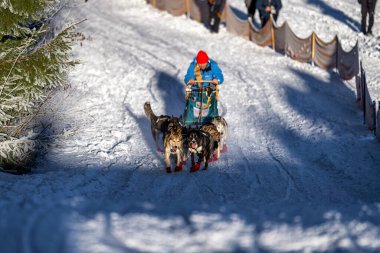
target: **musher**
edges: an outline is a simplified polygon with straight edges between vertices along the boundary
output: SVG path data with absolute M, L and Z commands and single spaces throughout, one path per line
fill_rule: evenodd
M 186 86 L 187 94 L 186 92 L 187 107 L 185 111 L 185 123 L 208 123 L 215 117 L 219 116 L 218 113 L 217 103 L 218 95 L 218 85 L 222 84 L 224 80 L 222 72 L 217 63 L 213 60 L 209 58 L 206 52 L 200 50 L 197 55 L 190 64 L 184 79 Z M 187 92 L 191 90 L 192 92 Z

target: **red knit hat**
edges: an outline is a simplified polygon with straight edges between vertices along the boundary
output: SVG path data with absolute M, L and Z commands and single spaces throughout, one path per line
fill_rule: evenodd
M 197 62 L 197 63 L 202 64 L 207 63 L 209 59 L 209 58 L 206 52 L 205 52 L 201 50 L 198 53 L 196 58 Z

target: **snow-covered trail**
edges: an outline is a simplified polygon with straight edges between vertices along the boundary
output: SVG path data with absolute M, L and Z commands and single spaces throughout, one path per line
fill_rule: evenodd
M 72 88 L 57 95 L 52 102 L 52 130 L 66 133 L 49 145 L 50 149 L 33 174 L 20 177 L 0 174 L 0 238 L 1 252 L 330 252 L 376 252 L 380 247 L 380 177 L 378 144 L 361 123 L 361 113 L 356 107 L 354 89 L 343 84 L 335 73 L 329 73 L 306 64 L 298 63 L 223 31 L 216 35 L 209 34 L 203 26 L 182 16 L 176 18 L 147 6 L 143 0 L 113 1 L 92 0 L 74 11 L 76 18 L 85 17 L 89 19 L 79 28 L 89 39 L 75 49 L 75 56 L 82 62 L 71 75 Z M 188 170 L 169 175 L 164 172 L 164 158 L 155 151 L 149 123 L 143 111 L 143 102 L 150 100 L 156 114 L 181 114 L 184 107 L 184 88 L 182 80 L 189 63 L 199 49 L 203 49 L 218 62 L 225 76 L 220 95 L 221 105 L 230 125 L 229 152 L 222 155 L 221 160 L 211 164 L 208 171 L 190 174 Z

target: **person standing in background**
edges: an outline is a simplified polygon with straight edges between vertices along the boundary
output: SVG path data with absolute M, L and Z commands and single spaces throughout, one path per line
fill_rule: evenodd
M 254 16 L 256 11 L 256 4 L 257 0 L 245 0 L 245 2 L 248 12 L 248 16 L 251 17 L 252 21 L 254 20 Z
M 213 34 L 213 32 L 218 33 L 219 29 L 219 26 L 223 10 L 225 4 L 225 0 L 208 0 L 208 2 L 210 6 L 210 17 L 209 22 L 210 30 Z
M 256 8 L 259 10 L 260 18 L 262 25 L 263 28 L 267 22 L 270 18 L 271 14 L 273 18 L 276 22 L 279 15 L 279 12 L 282 7 L 282 3 L 281 0 L 257 0 Z
M 361 25 L 361 29 L 364 35 L 372 35 L 372 28 L 374 24 L 374 16 L 377 0 L 358 0 L 358 1 L 361 5 L 361 12 L 362 18 Z M 368 31 L 367 28 L 367 13 L 369 17 Z

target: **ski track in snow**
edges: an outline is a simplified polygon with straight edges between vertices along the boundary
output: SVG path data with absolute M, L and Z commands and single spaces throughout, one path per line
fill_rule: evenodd
M 59 91 L 51 100 L 47 116 L 41 117 L 41 121 L 52 126 L 48 134 L 52 134 L 46 155 L 39 159 L 38 166 L 30 175 L 18 176 L 0 174 L 0 238 L 1 252 L 378 252 L 380 248 L 380 195 L 379 145 L 362 124 L 361 113 L 355 104 L 354 87 L 351 82 L 343 83 L 334 72 L 327 72 L 307 64 L 299 63 L 230 34 L 222 27 L 220 34 L 210 34 L 202 25 L 183 16 L 175 17 L 151 8 L 143 0 L 111 1 L 92 0 L 69 12 L 73 20 L 88 18 L 79 28 L 88 39 L 74 49 L 74 57 L 82 61 L 70 75 L 71 89 Z M 221 86 L 219 107 L 229 124 L 228 152 L 206 170 L 189 174 L 190 159 L 184 172 L 167 175 L 164 171 L 164 156 L 156 152 L 148 121 L 143 110 L 144 101 L 151 101 L 154 113 L 180 116 L 185 105 L 183 78 L 189 63 L 199 49 L 203 49 L 218 62 L 224 72 L 225 82 Z M 326 41 L 338 30 L 347 41 L 357 38 L 370 48 L 360 50 L 371 80 L 379 79 L 372 63 L 378 63 L 378 37 L 365 38 L 352 32 L 361 15 L 352 5 L 357 1 L 326 1 L 286 0 L 280 18 L 288 20 L 293 28 L 307 35 L 313 29 Z M 245 8 L 240 1 L 230 0 L 238 8 Z M 374 33 L 380 34 L 379 26 L 376 22 Z M 371 90 L 376 91 L 375 81 L 371 81 Z M 347 23 L 337 13 L 347 18 Z

